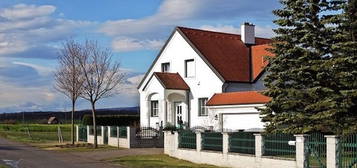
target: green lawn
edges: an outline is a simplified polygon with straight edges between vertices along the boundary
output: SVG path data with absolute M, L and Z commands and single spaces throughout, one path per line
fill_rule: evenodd
M 127 156 L 108 160 L 110 161 L 110 162 L 131 168 L 218 168 L 220 167 L 204 164 L 197 164 L 190 162 L 174 158 L 167 155 L 161 154 L 157 155 L 143 155 Z
M 64 141 L 70 141 L 71 133 L 71 128 L 69 124 L 63 125 L 57 125 L 37 124 L 0 124 L 0 136 L 4 137 L 11 140 L 19 142 L 32 143 L 58 142 L 58 127 L 60 128 L 63 138 Z
M 2 164 L 1 165 L 0 163 L 0 168 L 8 168 L 10 167 Z

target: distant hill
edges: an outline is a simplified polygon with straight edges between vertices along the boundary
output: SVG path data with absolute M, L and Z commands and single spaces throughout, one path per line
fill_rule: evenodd
M 32 123 L 46 123 L 49 117 L 57 117 L 61 122 L 65 123 L 69 123 L 71 118 L 71 113 L 70 111 L 66 112 L 50 111 L 36 111 L 34 112 L 26 112 L 6 113 L 0 114 L 0 123 L 6 122 L 13 121 L 21 123 L 21 122 Z M 120 108 L 111 108 L 97 109 L 97 115 L 139 115 L 139 107 L 124 107 Z M 92 114 L 91 110 L 88 109 L 86 110 L 75 111 L 74 116 L 75 120 L 81 120 L 83 116 L 87 114 L 91 115 Z

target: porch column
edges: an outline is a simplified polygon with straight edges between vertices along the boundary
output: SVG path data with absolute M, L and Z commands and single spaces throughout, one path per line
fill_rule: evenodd
M 163 124 L 165 127 L 168 121 L 168 101 L 166 98 L 164 101 L 164 117 Z
M 158 113 L 159 117 L 159 122 L 158 120 L 159 124 L 159 128 L 161 125 L 165 120 L 166 107 L 166 103 L 165 99 L 161 99 L 163 100 L 159 100 L 159 115 Z
M 148 119 L 147 117 L 148 121 L 148 125 L 146 126 L 150 127 L 150 116 L 151 118 L 150 111 L 151 107 L 150 106 L 150 100 L 147 100 L 146 103 L 147 111 L 147 115 Z

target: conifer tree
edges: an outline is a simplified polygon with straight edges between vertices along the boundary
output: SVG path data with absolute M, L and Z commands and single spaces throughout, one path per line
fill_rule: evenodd
M 320 99 L 329 96 L 333 91 L 326 83 L 330 82 L 331 78 L 321 78 L 321 74 L 326 74 L 320 67 L 331 56 L 332 50 L 331 43 L 333 43 L 334 30 L 328 22 L 329 17 L 324 17 L 323 13 L 328 13 L 336 9 L 331 7 L 331 4 L 325 0 L 281 0 L 282 8 L 272 12 L 279 18 L 273 22 L 279 26 L 275 31 L 277 35 L 274 40 L 272 51 L 276 56 L 269 59 L 270 64 L 267 69 L 267 76 L 264 81 L 268 90 L 263 93 L 273 99 L 261 110 L 262 121 L 267 123 L 266 132 L 300 133 L 315 132 L 313 131 L 332 132 L 327 125 L 334 124 L 335 120 L 328 120 L 332 117 L 326 111 L 331 109 L 329 99 Z
M 336 9 L 343 9 L 342 13 L 331 19 L 330 24 L 334 23 L 337 25 L 334 30 L 334 42 L 332 45 L 333 52 L 330 58 L 324 63 L 322 67 L 326 73 L 321 75 L 322 78 L 330 78 L 331 82 L 327 84 L 333 90 L 333 94 L 331 94 L 327 97 L 330 101 L 330 109 L 328 110 L 331 117 L 328 121 L 334 120 L 335 125 L 329 125 L 329 126 L 334 134 L 338 134 L 357 133 L 357 57 L 357 0 L 349 0 L 342 3 L 339 1 L 334 1 Z

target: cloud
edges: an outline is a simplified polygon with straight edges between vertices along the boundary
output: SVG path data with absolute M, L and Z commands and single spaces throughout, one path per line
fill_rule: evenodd
M 112 41 L 112 48 L 116 51 L 122 51 L 120 52 L 139 50 L 144 50 L 159 49 L 164 43 L 163 41 L 159 40 L 146 40 L 142 41 L 137 39 L 129 38 L 118 38 Z
M 39 6 L 33 5 L 20 4 L 7 8 L 0 9 L 0 57 L 35 58 L 43 58 L 54 59 L 56 54 L 55 55 L 56 48 L 50 45 L 75 35 L 75 30 L 79 28 L 83 28 L 92 24 L 91 22 L 83 21 L 77 21 L 53 17 L 52 14 L 56 11 L 56 6 L 46 5 Z
M 56 7 L 51 5 L 44 5 L 40 6 L 21 4 L 17 4 L 10 8 L 6 9 L 0 10 L 0 16 L 5 18 L 11 20 L 23 19 L 37 17 L 52 14 L 56 9 Z
M 175 25 L 187 25 L 191 26 L 201 22 L 207 22 L 221 20 L 247 20 L 252 19 L 262 21 L 271 19 L 272 15 L 271 10 L 277 8 L 279 4 L 276 0 L 268 0 L 260 1 L 258 6 L 255 1 L 237 0 L 226 0 L 223 4 L 221 0 L 164 0 L 156 12 L 152 15 L 137 19 L 133 19 L 111 20 L 106 22 L 100 27 L 99 32 L 106 34 L 108 36 L 113 37 L 112 46 L 115 50 L 120 50 L 127 51 L 149 49 L 157 49 L 157 47 L 152 47 L 151 41 L 164 41 L 164 40 Z M 237 33 L 236 28 L 229 25 L 225 26 L 221 26 L 221 30 Z M 270 36 L 270 32 L 264 29 L 257 29 L 257 34 L 262 34 L 265 36 Z M 160 42 L 159 44 L 164 44 Z

